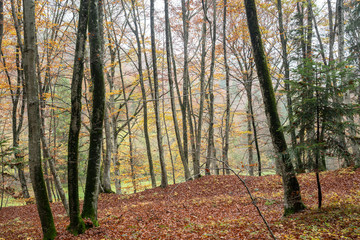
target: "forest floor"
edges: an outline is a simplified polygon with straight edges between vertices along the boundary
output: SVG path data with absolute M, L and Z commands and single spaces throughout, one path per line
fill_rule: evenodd
M 89 229 L 84 234 L 74 237 L 65 230 L 70 221 L 64 211 L 61 203 L 52 203 L 52 208 L 58 235 L 57 239 L 272 239 L 265 225 L 252 204 L 245 188 L 235 176 L 206 176 L 196 180 L 170 186 L 165 189 L 157 188 L 130 195 L 100 194 L 99 203 L 98 219 L 101 227 Z M 277 239 L 360 239 L 360 169 L 347 168 L 335 171 L 322 172 L 320 176 L 323 193 L 323 206 L 321 210 L 317 210 L 317 190 L 315 178 L 315 174 L 300 174 L 298 177 L 304 202 L 307 207 L 305 211 L 283 218 L 283 193 L 281 180 L 280 176 L 271 176 L 257 177 L 243 176 L 252 193 L 256 198 L 256 202 L 270 226 Z M 41 229 L 35 204 L 18 207 L 8 207 L 0 210 L 0 239 L 41 239 Z

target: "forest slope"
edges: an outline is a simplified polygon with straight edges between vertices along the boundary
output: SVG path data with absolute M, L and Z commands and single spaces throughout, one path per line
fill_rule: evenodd
M 270 235 L 261 219 L 258 215 L 244 187 L 235 176 L 206 176 L 197 180 L 170 186 L 165 189 L 157 188 L 130 195 L 101 194 L 99 201 L 99 219 L 100 227 L 87 230 L 85 234 L 73 238 L 65 229 L 69 222 L 60 202 L 52 204 L 52 208 L 58 235 L 57 239 L 270 239 Z M 321 180 L 323 191 L 323 210 L 317 210 L 317 194 L 315 178 L 315 174 L 300 174 L 299 178 L 302 194 L 307 210 L 283 219 L 282 186 L 280 176 L 253 177 L 243 176 L 251 191 L 257 199 L 257 203 L 278 239 L 360 239 L 360 169 L 347 168 L 340 170 L 321 173 Z M 0 210 L 0 239 L 41 239 L 41 229 L 35 204 L 19 207 L 8 207 Z

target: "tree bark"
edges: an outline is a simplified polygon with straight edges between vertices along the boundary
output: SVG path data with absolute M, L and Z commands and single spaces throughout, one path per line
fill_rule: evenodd
M 290 77 L 290 73 L 288 56 L 287 49 L 287 38 L 286 33 L 284 29 L 283 18 L 282 5 L 281 0 L 277 0 L 278 17 L 280 37 L 282 52 L 282 56 L 284 71 L 284 77 L 285 77 L 284 81 L 286 93 L 287 107 L 288 114 L 289 124 L 291 127 L 291 122 L 293 118 L 293 114 L 292 101 L 290 90 L 290 83 L 289 85 Z M 301 159 L 301 155 L 296 147 L 297 147 L 297 144 L 295 128 L 292 127 L 290 131 L 291 140 L 291 144 L 296 160 L 296 168 L 297 172 L 304 172 L 304 168 Z
M 210 74 L 208 82 L 209 86 L 209 115 L 208 146 L 207 150 L 206 169 L 206 175 L 210 175 L 211 171 L 211 165 L 215 166 L 216 164 L 215 154 L 214 133 L 214 92 L 213 94 L 215 63 L 215 58 L 216 36 L 216 0 L 213 0 L 213 19 L 212 17 L 213 23 L 212 21 L 211 23 L 207 17 L 209 24 L 210 22 L 211 29 L 211 43 L 212 41 L 211 50 L 211 57 L 210 70 Z
M 188 102 L 189 96 L 189 84 L 188 53 L 189 31 L 189 20 L 188 16 L 189 6 L 190 2 L 185 0 L 181 0 L 182 17 L 183 29 L 183 52 L 184 56 L 183 71 L 183 98 L 181 106 L 183 131 L 183 146 L 184 162 L 185 160 L 188 166 L 188 139 L 187 118 L 187 109 L 189 106 L 189 100 Z M 185 176 L 186 180 L 191 176 Z M 180 94 L 179 97 L 180 99 Z M 186 175 L 186 170 L 185 173 Z
M 202 26 L 201 41 L 201 46 L 200 79 L 200 97 L 199 110 L 198 123 L 196 135 L 195 158 L 193 165 L 194 171 L 194 176 L 195 178 L 199 178 L 201 177 L 200 172 L 200 167 L 201 145 L 202 130 L 203 122 L 204 105 L 205 97 L 205 69 L 206 47 L 206 10 L 203 6 L 203 15 L 204 13 Z
M 89 4 L 89 0 L 81 0 L 80 4 L 80 8 L 77 33 L 73 72 L 71 88 L 71 117 L 69 130 L 68 149 L 68 184 L 69 208 L 70 224 L 67 229 L 75 235 L 83 233 L 85 230 L 85 226 L 83 221 L 80 216 L 79 197 L 78 168 L 79 146 L 79 135 L 81 127 L 81 114 L 82 106 L 81 102 L 82 96 L 82 84 L 84 73 L 85 49 L 86 45 Z
M 176 110 L 175 99 L 174 88 L 174 84 L 172 75 L 172 71 L 174 71 L 174 75 L 175 75 L 176 69 L 172 69 L 172 61 L 171 54 L 172 56 L 171 43 L 171 30 L 170 26 L 168 4 L 168 0 L 164 0 L 165 6 L 165 23 L 166 45 L 166 50 L 167 66 L 169 86 L 170 96 L 171 107 L 174 126 L 175 133 L 178 147 L 180 156 L 183 166 L 185 179 L 188 179 L 190 177 L 190 173 L 188 165 L 187 157 L 186 157 L 184 152 L 180 133 Z
M 24 31 L 24 69 L 27 91 L 27 99 L 29 134 L 29 159 L 30 173 L 38 211 L 42 228 L 44 239 L 54 239 L 56 235 L 57 235 L 49 202 L 42 170 L 41 157 L 41 148 L 40 144 L 41 126 L 39 111 L 39 95 L 38 83 L 36 77 L 36 43 L 35 30 L 36 32 L 35 23 L 35 4 L 33 0 L 24 0 L 23 3 Z
M 89 152 L 86 184 L 83 209 L 81 214 L 82 218 L 89 218 L 92 222 L 94 226 L 98 226 L 97 215 L 98 195 L 99 191 L 100 175 L 101 150 L 105 102 L 105 89 L 103 68 L 103 64 L 101 56 L 101 44 L 99 22 L 99 0 L 91 0 L 89 8 L 89 20 L 88 24 L 90 49 L 90 61 L 91 75 L 93 86 L 93 97 L 92 108 Z
M 168 182 L 166 166 L 165 162 L 163 146 L 162 141 L 162 130 L 160 121 L 159 104 L 160 98 L 159 94 L 158 77 L 157 69 L 156 48 L 155 36 L 154 13 L 154 0 L 150 0 L 150 18 L 151 40 L 151 48 L 152 56 L 153 70 L 154 92 L 155 99 L 154 103 L 155 111 L 156 125 L 157 139 L 159 154 L 159 158 L 161 170 L 161 187 L 165 188 L 166 187 L 168 186 Z
M 305 207 L 301 199 L 300 189 L 291 160 L 289 153 L 287 151 L 287 146 L 283 132 L 281 130 L 281 125 L 277 109 L 275 97 L 269 70 L 266 59 L 257 17 L 255 1 L 253 0 L 245 0 L 245 6 L 248 26 L 250 34 L 259 81 L 264 102 L 266 115 L 268 120 L 272 141 L 276 152 L 280 158 L 284 193 L 284 200 L 285 216 L 303 210 Z

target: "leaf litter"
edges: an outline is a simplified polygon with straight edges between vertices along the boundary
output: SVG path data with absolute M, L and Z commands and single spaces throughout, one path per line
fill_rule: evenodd
M 56 239 L 271 239 L 270 235 L 247 194 L 245 189 L 235 176 L 206 176 L 195 180 L 170 186 L 165 189 L 159 188 L 149 189 L 139 193 L 128 195 L 104 194 L 99 195 L 98 218 L 100 227 L 89 229 L 83 234 L 75 237 L 65 230 L 69 220 L 61 204 L 56 202 L 51 204 L 58 235 Z M 335 171 L 322 172 L 320 177 L 323 191 L 323 209 L 317 210 L 317 191 L 315 177 L 313 173 L 302 174 L 298 175 L 303 201 L 307 207 L 305 211 L 283 218 L 283 194 L 281 178 L 275 175 L 259 177 L 242 176 L 256 199 L 257 204 L 265 217 L 275 235 L 279 239 L 360 239 L 360 169 L 347 168 Z M 0 239 L 41 239 L 41 227 L 35 204 L 18 207 L 8 207 L 0 210 Z

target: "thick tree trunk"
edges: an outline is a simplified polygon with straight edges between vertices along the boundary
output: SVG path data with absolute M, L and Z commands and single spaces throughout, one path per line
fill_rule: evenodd
M 281 130 L 281 125 L 277 109 L 275 97 L 268 66 L 261 38 L 261 35 L 258 23 L 255 1 L 253 0 L 245 0 L 245 6 L 249 31 L 254 54 L 254 57 L 264 103 L 266 115 L 268 120 L 272 141 L 276 152 L 280 159 L 284 192 L 284 201 L 285 215 L 287 215 L 303 210 L 305 207 L 301 199 L 300 189 L 290 157 L 289 153 L 287 151 L 287 146 L 283 132 Z
M 90 55 L 90 62 L 91 74 L 93 85 L 93 97 L 91 121 L 90 140 L 89 155 L 84 202 L 83 210 L 81 214 L 82 218 L 89 218 L 92 222 L 94 226 L 98 226 L 97 215 L 97 208 L 100 178 L 101 147 L 102 141 L 103 124 L 105 105 L 105 89 L 103 68 L 103 64 L 101 56 L 101 43 L 99 27 L 99 13 L 98 15 L 99 0 L 91 0 L 89 8 L 89 23 L 88 27 L 89 31 Z
M 88 18 L 89 0 L 81 0 L 80 5 L 78 28 L 76 43 L 72 81 L 71 88 L 71 117 L 69 130 L 68 149 L 68 184 L 69 206 L 70 224 L 67 229 L 75 235 L 83 233 L 85 230 L 85 226 L 83 221 L 80 216 L 79 198 L 78 167 L 79 143 L 79 135 L 81 127 L 81 114 L 82 106 L 81 102 L 82 94 L 82 83 L 84 72 L 85 50 L 85 46 L 87 35 L 87 26 Z
M 29 158 L 30 174 L 34 191 L 38 211 L 41 223 L 44 239 L 54 239 L 56 235 L 56 231 L 50 206 L 47 195 L 45 183 L 42 170 L 41 157 L 41 148 L 40 144 L 41 126 L 39 111 L 39 95 L 38 83 L 36 77 L 36 43 L 35 30 L 36 32 L 35 23 L 35 4 L 33 0 L 24 0 L 23 3 L 24 29 L 24 69 L 27 91 L 27 96 L 29 140 Z

